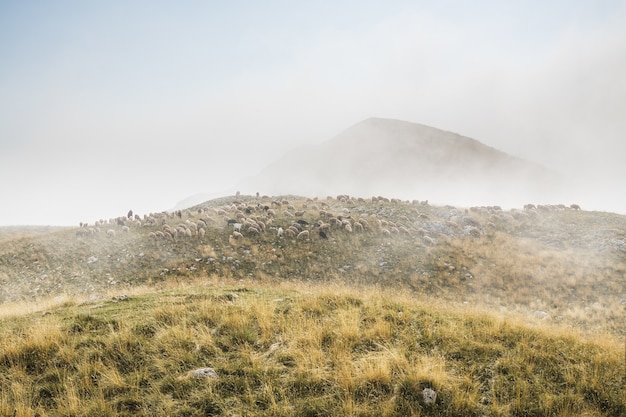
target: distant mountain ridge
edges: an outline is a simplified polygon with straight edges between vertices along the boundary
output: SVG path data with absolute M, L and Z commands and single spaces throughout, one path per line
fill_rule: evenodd
M 255 177 L 239 185 L 242 192 L 269 194 L 310 194 L 322 196 L 343 193 L 362 196 L 387 195 L 408 199 L 419 198 L 438 200 L 443 203 L 456 204 L 505 204 L 519 205 L 526 201 L 542 201 L 557 195 L 559 179 L 555 173 L 539 165 L 507 154 L 471 138 L 420 124 L 384 118 L 369 118 L 340 133 L 330 140 L 319 145 L 303 147 L 290 152 L 269 165 Z

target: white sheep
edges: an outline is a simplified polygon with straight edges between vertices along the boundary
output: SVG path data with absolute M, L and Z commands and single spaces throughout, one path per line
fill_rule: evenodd
M 307 230 L 305 230 L 297 234 L 297 239 L 304 239 L 309 238 L 309 231 Z
M 240 239 L 244 237 L 243 236 L 240 232 L 234 231 L 233 230 L 232 237 L 236 239 Z
M 277 231 L 277 237 L 281 237 L 283 235 L 284 231 L 282 227 L 279 227 Z
M 107 237 L 115 237 L 116 233 L 115 230 L 111 229 L 108 229 L 106 233 Z

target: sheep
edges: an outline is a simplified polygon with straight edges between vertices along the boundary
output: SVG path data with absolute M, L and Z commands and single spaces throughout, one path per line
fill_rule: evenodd
M 571 204 L 570 207 L 570 209 L 577 210 L 581 210 L 581 209 L 580 205 L 576 204 Z
M 233 230 L 232 237 L 235 239 L 239 239 L 243 238 L 243 236 L 240 232 L 234 231 Z
M 306 212 L 303 210 L 301 211 L 295 211 L 294 215 L 297 217 L 303 217 Z
M 252 235 L 260 235 L 260 230 L 255 227 L 250 226 L 247 228 L 247 232 Z
M 302 239 L 309 238 L 309 231 L 307 230 L 305 230 L 297 234 L 297 239 Z
M 347 232 L 352 233 L 353 230 L 349 222 L 344 225 L 344 228 Z
M 285 230 L 284 231 L 284 235 L 292 238 L 296 236 L 297 234 L 294 229 L 289 228 Z
M 357 222 L 355 222 L 354 225 L 354 231 L 357 232 L 363 232 L 363 225 L 361 223 Z
M 369 228 L 369 223 L 364 219 L 362 218 L 358 220 L 358 222 L 365 230 L 365 228 Z
M 233 230 L 238 232 L 242 232 L 241 231 L 243 224 L 241 223 L 232 223 L 233 225 Z
M 198 229 L 198 235 L 200 238 L 204 238 L 206 232 L 204 228 L 203 229 L 202 227 Z
M 482 233 L 481 232 L 477 227 L 470 227 L 468 230 L 469 235 L 473 237 L 480 237 Z
M 116 234 L 115 230 L 111 229 L 108 229 L 106 233 L 107 237 L 114 238 Z
M 429 236 L 428 235 L 424 235 L 422 238 L 424 244 L 431 246 L 435 245 L 435 240 Z
M 279 227 L 277 231 L 277 237 L 281 237 L 283 235 L 284 231 L 282 227 Z
M 286 210 L 285 209 L 284 214 L 285 216 L 290 217 L 294 217 L 294 214 Z

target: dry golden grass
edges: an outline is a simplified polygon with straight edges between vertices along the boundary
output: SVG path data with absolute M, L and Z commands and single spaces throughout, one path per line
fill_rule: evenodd
M 607 334 L 597 334 L 592 340 L 575 331 L 542 320 L 528 326 L 526 317 L 510 313 L 499 315 L 406 292 L 367 287 L 288 283 L 271 285 L 226 283 L 221 286 L 191 286 L 133 296 L 123 301 L 107 300 L 99 305 L 59 305 L 49 315 L 31 314 L 2 319 L 0 330 L 0 415 L 47 416 L 76 415 L 231 415 L 287 416 L 306 415 L 417 416 L 618 415 L 626 411 L 626 401 L 623 390 L 624 358 L 623 345 Z M 189 375 L 193 369 L 210 366 L 218 373 L 218 379 L 198 379 Z M 438 394 L 435 404 L 425 404 L 421 395 L 424 388 L 433 388 Z

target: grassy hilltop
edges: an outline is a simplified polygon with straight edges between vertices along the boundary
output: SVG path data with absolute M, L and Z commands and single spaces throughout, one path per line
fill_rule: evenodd
M 495 207 L 466 209 L 379 199 L 334 198 L 315 200 L 298 197 L 260 198 L 242 196 L 213 200 L 171 217 L 141 216 L 141 223 L 128 221 L 50 230 L 0 230 L 0 415 L 270 415 L 362 415 L 517 416 L 620 415 L 626 413 L 623 389 L 624 362 L 623 331 L 626 261 L 626 216 L 586 211 L 553 206 L 507 212 Z M 278 228 L 285 230 L 299 219 L 309 237 L 278 236 Z M 217 378 L 198 378 L 189 373 L 204 366 L 214 369 Z M 424 400 L 424 389 L 432 389 L 438 394 L 433 404 Z M 241 237 L 235 237 L 229 218 L 242 224 Z M 329 225 L 324 239 L 319 233 L 318 221 Z M 161 233 L 178 227 L 175 238 Z

